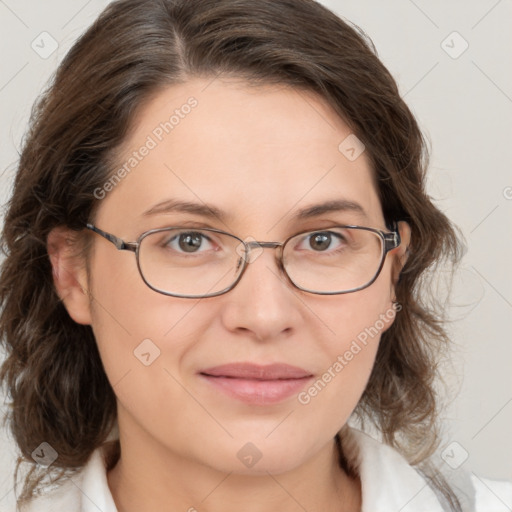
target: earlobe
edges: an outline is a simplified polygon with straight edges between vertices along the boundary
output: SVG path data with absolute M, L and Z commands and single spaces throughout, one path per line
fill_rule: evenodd
M 87 325 L 91 325 L 90 303 L 86 286 L 87 280 L 87 275 L 84 262 L 80 260 L 76 254 L 76 234 L 71 230 L 61 227 L 56 227 L 49 234 L 47 238 L 47 249 L 51 263 L 53 280 L 57 294 L 64 304 L 71 318 L 77 323 Z

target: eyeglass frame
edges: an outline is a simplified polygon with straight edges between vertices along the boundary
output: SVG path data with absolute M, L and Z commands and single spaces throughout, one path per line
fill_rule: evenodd
M 141 278 L 148 287 L 158 293 L 179 298 L 206 298 L 218 296 L 229 292 L 237 285 L 248 266 L 250 252 L 254 247 L 278 249 L 277 258 L 279 267 L 291 284 L 296 288 L 305 292 L 320 295 L 339 295 L 359 291 L 372 285 L 381 273 L 388 252 L 400 246 L 401 239 L 398 227 L 398 222 L 394 221 L 390 230 L 386 231 L 380 229 L 355 225 L 338 225 L 325 228 L 325 231 L 335 228 L 349 228 L 369 231 L 378 235 L 381 239 L 383 249 L 379 266 L 373 278 L 366 284 L 350 290 L 338 292 L 318 292 L 303 288 L 297 285 L 288 274 L 283 262 L 283 247 L 293 238 L 302 234 L 320 232 L 324 230 L 305 230 L 291 235 L 284 242 L 245 241 L 230 233 L 214 228 L 202 228 L 182 226 L 173 226 L 152 229 L 142 233 L 135 242 L 127 242 L 118 237 L 99 228 L 90 223 L 86 223 L 85 227 L 101 236 L 112 243 L 119 250 L 127 250 L 135 253 L 137 266 Z M 147 281 L 140 266 L 139 249 L 144 238 L 152 233 L 166 231 L 172 229 L 183 229 L 200 231 L 205 230 L 227 235 L 237 239 L 244 246 L 245 252 L 242 268 L 236 280 L 228 287 L 212 294 L 203 295 L 184 295 L 167 292 L 156 288 Z

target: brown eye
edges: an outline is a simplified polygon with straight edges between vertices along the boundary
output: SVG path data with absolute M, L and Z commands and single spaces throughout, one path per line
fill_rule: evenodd
M 216 246 L 212 239 L 205 233 L 198 231 L 176 231 L 171 234 L 168 234 L 157 242 L 159 247 L 180 254 L 186 253 L 191 254 L 203 254 L 210 250 L 215 249 Z
M 203 235 L 196 233 L 188 233 L 186 234 L 182 234 L 178 236 L 178 244 L 181 249 L 186 252 L 194 252 L 201 247 L 203 239 Z
M 332 239 L 331 233 L 317 233 L 312 235 L 309 240 L 309 244 L 312 249 L 322 251 L 326 249 L 330 246 Z

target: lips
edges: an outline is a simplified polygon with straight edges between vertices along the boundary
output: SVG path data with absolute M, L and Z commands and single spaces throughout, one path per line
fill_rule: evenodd
M 297 379 L 312 376 L 311 373 L 301 368 L 281 363 L 277 363 L 269 365 L 257 365 L 250 363 L 232 363 L 205 369 L 199 373 L 214 377 L 226 377 L 243 379 L 262 380 Z
M 199 374 L 215 391 L 220 391 L 227 396 L 252 405 L 269 405 L 278 403 L 298 393 L 313 377 L 311 373 L 304 369 L 286 364 L 257 365 L 250 363 L 231 363 L 202 370 Z

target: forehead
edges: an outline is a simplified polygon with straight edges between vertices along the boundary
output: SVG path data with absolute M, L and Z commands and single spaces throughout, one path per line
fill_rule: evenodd
M 324 100 L 313 93 L 282 86 L 251 86 L 241 81 L 200 78 L 167 88 L 154 95 L 137 114 L 131 131 L 118 155 L 118 169 L 124 168 L 123 178 L 108 194 L 101 209 L 126 219 L 138 226 L 147 221 L 146 210 L 167 199 L 211 205 L 224 212 L 234 222 L 260 222 L 268 226 L 281 217 L 284 224 L 292 222 L 294 213 L 321 202 L 341 200 L 361 204 L 369 223 L 379 223 L 382 215 L 368 157 L 364 151 L 355 159 L 344 149 L 354 136 L 349 128 Z

